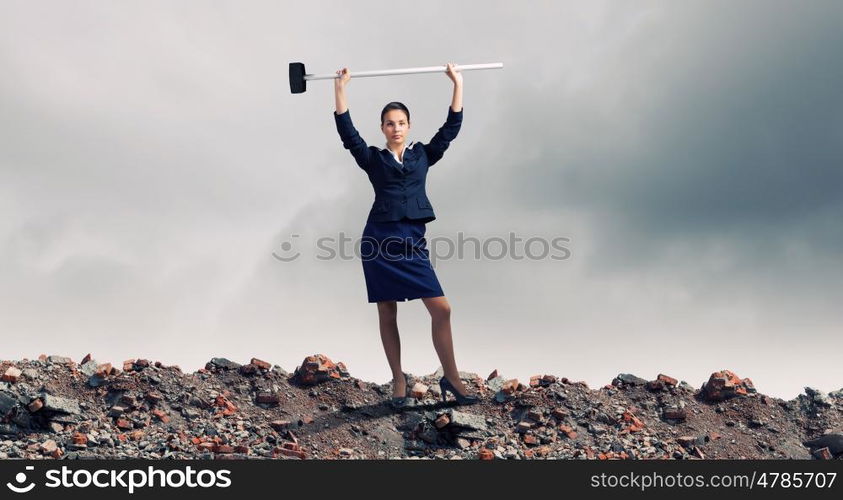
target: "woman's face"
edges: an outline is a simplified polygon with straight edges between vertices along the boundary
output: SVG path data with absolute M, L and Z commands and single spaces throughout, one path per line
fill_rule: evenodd
M 402 147 L 410 128 L 410 124 L 406 114 L 403 110 L 398 110 L 394 109 L 388 111 L 383 118 L 383 122 L 381 127 L 389 145 L 390 146 Z

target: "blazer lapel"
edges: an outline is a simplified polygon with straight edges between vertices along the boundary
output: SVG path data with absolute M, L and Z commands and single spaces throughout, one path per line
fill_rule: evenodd
M 413 171 L 416 167 L 416 162 L 411 162 L 408 165 L 408 159 L 414 155 L 413 148 L 418 147 L 418 144 L 414 141 L 411 145 L 405 148 L 403 154 L 403 164 L 397 161 L 394 155 L 388 148 L 381 148 L 382 154 L 384 154 L 388 157 L 387 161 L 398 171 L 403 173 Z

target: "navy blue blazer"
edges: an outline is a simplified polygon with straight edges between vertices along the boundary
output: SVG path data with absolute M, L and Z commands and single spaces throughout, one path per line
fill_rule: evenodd
M 374 146 L 367 146 L 352 123 L 349 109 L 341 114 L 334 113 L 337 128 L 344 147 L 350 151 L 357 163 L 367 174 L 375 192 L 375 198 L 366 222 L 377 222 L 396 221 L 405 217 L 427 223 L 436 219 L 433 208 L 424 189 L 428 168 L 440 160 L 451 142 L 457 135 L 462 123 L 463 109 L 455 113 L 449 105 L 446 122 L 438 131 L 428 144 L 413 142 L 404 149 L 403 156 L 403 165 L 396 160 L 392 152 L 387 149 Z

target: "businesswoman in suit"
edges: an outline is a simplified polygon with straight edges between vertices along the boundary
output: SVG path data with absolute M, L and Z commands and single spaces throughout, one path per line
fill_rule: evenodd
M 397 409 L 408 404 L 410 381 L 401 368 L 399 332 L 397 322 L 397 301 L 421 299 L 431 315 L 433 342 L 445 374 L 439 381 L 443 403 L 450 391 L 459 404 L 472 404 L 479 401 L 477 397 L 470 395 L 462 382 L 455 362 L 450 321 L 451 308 L 431 266 L 424 236 L 426 224 L 436 218 L 424 188 L 428 168 L 441 159 L 450 142 L 456 137 L 462 122 L 462 74 L 449 62 L 446 73 L 454 84 L 453 95 L 446 122 L 429 143 L 405 142 L 411 126 L 409 110 L 400 102 L 391 102 L 384 107 L 381 114 L 381 130 L 386 140 L 385 148 L 367 145 L 353 126 L 346 101 L 345 89 L 352 76 L 347 67 L 337 71 L 338 76 L 335 80 L 335 120 L 343 146 L 351 152 L 357 163 L 367 174 L 375 191 L 375 199 L 364 229 L 361 251 L 369 302 L 377 302 L 381 340 L 393 375 L 393 396 L 390 402 Z

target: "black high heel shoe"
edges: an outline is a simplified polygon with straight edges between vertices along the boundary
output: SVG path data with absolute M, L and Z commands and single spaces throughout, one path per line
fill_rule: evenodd
M 407 405 L 410 392 L 409 379 L 406 373 L 402 372 L 405 379 L 405 396 L 393 396 L 390 401 L 390 405 L 395 409 L 399 409 L 404 407 Z
M 441 394 L 443 404 L 446 402 L 446 396 L 447 392 L 451 392 L 456 399 L 458 404 L 463 405 L 468 405 L 478 403 L 480 399 L 475 396 L 469 395 L 464 395 L 460 394 L 448 379 L 443 376 L 440 380 L 439 383 Z

